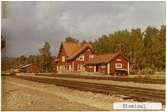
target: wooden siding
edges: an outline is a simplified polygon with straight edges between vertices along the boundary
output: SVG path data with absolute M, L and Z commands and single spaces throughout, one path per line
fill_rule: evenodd
M 111 74 L 115 74 L 115 69 L 116 71 L 115 64 L 117 63 L 121 63 L 122 65 L 122 69 L 127 69 L 128 71 L 128 61 L 124 58 L 121 56 L 116 57 L 114 60 L 113 59 L 110 63 L 110 72 Z
M 22 68 L 21 70 L 22 72 L 31 73 L 37 73 L 41 72 L 41 68 L 37 65 L 35 64 L 33 64 L 25 68 Z

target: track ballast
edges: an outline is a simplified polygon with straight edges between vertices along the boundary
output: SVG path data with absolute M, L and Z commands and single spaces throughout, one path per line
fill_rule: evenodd
M 119 95 L 124 95 L 128 96 L 133 99 L 137 101 L 146 102 L 162 102 L 160 103 L 165 104 L 165 91 L 161 90 L 147 89 L 143 88 L 129 87 L 113 85 L 100 84 L 94 83 L 84 82 L 69 80 L 58 79 L 54 78 L 40 77 L 22 76 L 11 76 L 13 77 L 27 80 L 39 82 L 41 83 L 54 84 L 54 85 L 66 87 L 83 91 L 90 91 L 96 93 L 100 93 L 108 95 L 118 94 Z

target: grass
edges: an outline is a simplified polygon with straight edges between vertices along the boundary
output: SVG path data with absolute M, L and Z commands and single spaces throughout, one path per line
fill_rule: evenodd
M 166 77 L 165 72 L 157 72 L 153 74 L 146 74 L 142 75 L 144 74 L 138 75 L 130 75 L 127 77 L 132 78 L 144 78 L 157 79 L 164 79 L 165 80 L 166 79 L 165 75 Z

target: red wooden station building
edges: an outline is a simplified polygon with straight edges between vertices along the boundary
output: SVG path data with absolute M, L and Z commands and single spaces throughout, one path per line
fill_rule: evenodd
M 62 42 L 60 46 L 58 54 L 56 59 L 55 60 L 56 67 L 56 71 L 81 71 L 94 72 L 98 72 L 106 74 L 114 75 L 115 74 L 126 74 L 126 76 L 129 72 L 129 63 L 128 59 L 121 54 L 122 53 L 104 54 L 96 55 L 95 53 L 95 49 L 90 45 L 92 44 L 86 43 L 67 42 Z

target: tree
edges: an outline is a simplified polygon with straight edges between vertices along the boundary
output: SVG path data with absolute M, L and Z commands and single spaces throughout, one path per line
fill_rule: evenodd
M 6 41 L 4 37 L 2 35 L 1 38 L 1 48 L 5 48 L 6 44 Z
M 23 55 L 18 58 L 20 66 L 21 65 L 22 65 L 26 64 L 27 57 Z
M 166 43 L 165 45 L 166 39 L 166 26 L 165 25 L 161 25 L 160 32 L 159 30 L 159 34 L 158 37 L 159 35 L 158 41 L 159 39 L 159 54 L 158 52 L 159 56 L 158 63 L 159 69 L 160 71 L 165 70 L 165 49 L 166 45 L 165 47 Z
M 162 25 L 160 29 L 160 30 L 154 27 L 149 26 L 142 32 L 140 28 L 131 29 L 129 32 L 127 29 L 119 31 L 113 32 L 112 34 L 106 35 L 101 36 L 91 43 L 94 47 L 95 48 L 97 53 L 101 54 L 102 53 L 111 53 L 120 52 L 129 59 L 130 64 L 130 68 L 131 70 L 135 70 L 137 72 L 150 70 L 155 71 L 160 71 L 165 70 L 165 50 L 166 30 L 166 26 L 164 25 Z
M 51 64 L 52 59 L 50 51 L 50 46 L 48 42 L 45 42 L 44 46 L 40 49 L 39 50 L 40 53 L 42 57 L 43 62 L 42 60 L 42 63 L 43 67 L 45 71 L 45 72 L 49 72 Z
M 74 38 L 69 36 L 70 37 L 65 38 L 65 42 L 74 42 L 78 43 L 79 41 L 78 40 Z
M 155 68 L 158 68 L 157 65 L 156 66 L 158 59 L 157 61 L 158 55 L 159 47 L 158 43 L 159 44 L 158 40 L 158 36 L 159 32 L 158 29 L 157 29 L 153 27 L 149 26 L 146 30 L 145 29 L 143 42 L 144 46 L 144 54 L 143 54 L 145 58 L 145 64 L 147 68 L 151 68 L 151 69 L 155 70 Z
M 131 69 L 141 69 L 143 65 L 141 64 L 143 64 L 142 59 L 143 61 L 143 55 L 142 57 L 143 51 L 143 42 L 142 44 L 143 33 L 142 33 L 140 28 L 135 28 L 137 29 L 132 29 L 131 32 L 129 43 L 129 58 L 131 66 Z

